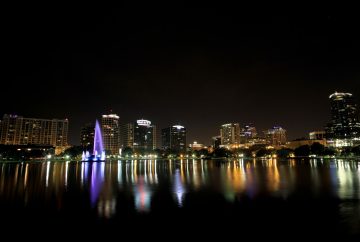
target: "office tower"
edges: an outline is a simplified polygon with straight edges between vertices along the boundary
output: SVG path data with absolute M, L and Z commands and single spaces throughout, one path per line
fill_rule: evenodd
M 256 128 L 252 125 L 254 124 L 247 124 L 249 125 L 245 125 L 242 129 L 241 127 L 240 138 L 240 142 L 241 144 L 245 144 L 249 142 L 248 141 L 256 137 L 257 137 L 257 133 Z
M 286 130 L 279 126 L 275 126 L 271 129 L 269 129 L 263 133 L 265 133 L 265 135 L 266 141 L 268 145 L 275 146 L 285 145 L 286 143 Z
M 157 147 L 156 126 L 152 124 L 149 120 L 140 119 L 135 122 L 126 124 L 122 126 L 122 144 L 124 148 L 127 147 L 133 148 L 135 151 L 142 152 L 147 151 L 151 151 Z
M 221 125 L 220 130 L 221 141 L 221 145 L 226 146 L 224 147 L 230 148 L 236 146 L 240 144 L 240 127 L 239 123 L 228 123 L 230 124 L 225 124 Z
M 81 128 L 80 141 L 81 146 L 82 146 L 84 151 L 87 151 L 91 152 L 93 151 L 94 139 L 95 129 L 95 125 L 92 123 L 87 123 Z
M 337 147 L 347 146 L 351 146 L 359 142 L 360 138 L 360 125 L 358 117 L 357 108 L 353 98 L 353 95 L 349 93 L 341 93 L 335 92 L 329 96 L 331 108 L 331 118 L 330 122 L 326 128 L 326 137 L 329 143 L 329 145 Z
M 115 114 L 111 114 L 107 115 L 102 115 L 101 124 L 103 139 L 104 146 L 107 154 L 111 153 L 109 154 L 115 155 L 119 154 L 120 142 L 120 133 L 119 122 L 119 118 L 120 117 Z
M 186 129 L 184 126 L 178 125 L 174 125 L 167 128 L 162 129 L 162 149 L 167 150 L 165 149 L 169 149 L 178 152 L 186 152 Z

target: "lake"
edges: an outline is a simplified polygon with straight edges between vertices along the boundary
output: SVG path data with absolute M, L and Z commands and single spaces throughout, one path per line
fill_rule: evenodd
M 119 229 L 125 232 L 129 229 L 139 228 L 139 235 L 142 228 L 158 228 L 184 232 L 192 230 L 201 235 L 200 228 L 206 228 L 206 234 L 210 237 L 209 230 L 216 234 L 230 230 L 245 235 L 261 233 L 279 234 L 279 230 L 302 235 L 318 234 L 359 236 L 360 232 L 360 162 L 343 160 L 317 160 L 313 159 L 280 161 L 275 159 L 261 160 L 235 159 L 237 160 L 138 160 L 93 162 L 24 162 L 0 163 L 0 209 L 3 228 L 36 228 L 56 230 L 59 226 L 69 228 L 80 227 L 113 233 Z

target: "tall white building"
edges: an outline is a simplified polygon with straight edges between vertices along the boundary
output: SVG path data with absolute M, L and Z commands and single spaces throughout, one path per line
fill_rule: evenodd
M 119 118 L 120 117 L 115 114 L 110 114 L 106 115 L 102 115 L 101 123 L 104 146 L 105 150 L 113 155 L 115 155 L 119 154 L 120 142 L 120 133 L 119 122 Z
M 240 144 L 240 127 L 239 123 L 227 123 L 229 124 L 225 124 L 221 125 L 220 129 L 221 145 L 227 147 L 227 148 L 231 148 Z

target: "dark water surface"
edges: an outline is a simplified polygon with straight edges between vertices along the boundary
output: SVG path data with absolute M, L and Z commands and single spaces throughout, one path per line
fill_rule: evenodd
M 232 234 L 245 235 L 268 234 L 273 236 L 286 233 L 304 235 L 347 235 L 358 236 L 360 232 L 360 162 L 340 160 L 244 160 L 229 161 L 209 160 L 157 161 L 153 160 L 129 161 L 114 161 L 94 163 L 82 162 L 40 162 L 0 163 L 0 207 L 2 228 L 29 228 L 37 233 L 49 229 L 53 231 L 65 231 L 70 228 L 87 228 L 87 232 L 120 233 L 137 230 L 139 234 L 144 236 L 144 227 L 157 234 L 166 229 L 179 234 L 195 231 L 199 234 Z

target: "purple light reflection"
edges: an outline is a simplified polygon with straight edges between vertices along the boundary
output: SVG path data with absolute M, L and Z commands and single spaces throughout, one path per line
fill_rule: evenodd
M 104 179 L 105 163 L 100 163 L 94 162 L 96 163 L 92 163 L 91 181 L 90 186 L 90 194 L 91 206 L 94 208 L 97 202 L 104 183 Z

